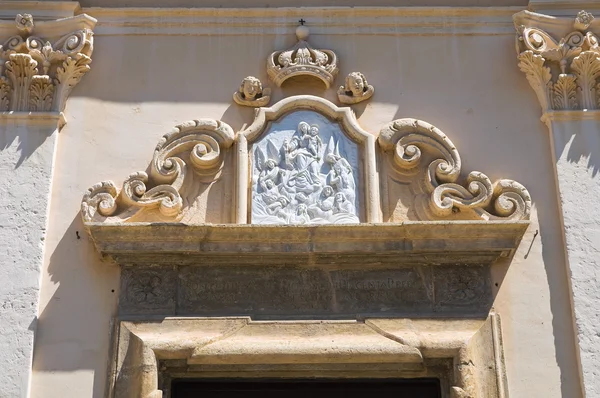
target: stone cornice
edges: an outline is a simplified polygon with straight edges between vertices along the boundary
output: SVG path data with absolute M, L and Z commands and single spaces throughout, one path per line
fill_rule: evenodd
M 515 7 L 471 7 L 467 8 L 445 7 L 318 7 L 294 8 L 252 8 L 248 9 L 206 8 L 187 9 L 177 8 L 102 8 L 90 7 L 82 10 L 99 20 L 95 33 L 99 35 L 212 35 L 216 32 L 220 35 L 244 35 L 285 34 L 294 35 L 298 20 L 302 18 L 308 21 L 312 35 L 378 34 L 393 35 L 491 35 L 512 34 L 511 16 L 521 8 Z
M 40 21 L 53 20 L 68 18 L 80 13 L 80 6 L 78 2 L 72 1 L 4 1 L 0 3 L 0 19 L 14 19 L 15 14 L 24 13 L 35 14 L 35 18 Z
M 294 226 L 225 224 L 221 225 L 190 225 L 179 223 L 124 223 L 120 224 L 86 223 L 86 228 L 100 253 L 113 259 L 120 264 L 230 264 L 234 257 L 239 264 L 296 264 L 301 265 L 358 264 L 362 267 L 368 264 L 405 264 L 436 265 L 452 263 L 488 265 L 500 257 L 510 257 L 518 245 L 529 224 L 529 221 L 425 221 L 399 223 L 347 225 L 298 225 Z
M 62 128 L 66 122 L 63 112 L 0 112 L 0 124 L 5 125 L 15 124 L 20 125 L 24 124 L 31 125 L 36 125 L 54 127 Z
M 573 110 L 569 111 L 550 111 L 543 114 L 541 118 L 542 122 L 546 123 L 556 121 L 563 121 L 586 120 L 591 120 L 600 121 L 600 110 Z
M 524 72 L 540 103 L 543 114 L 554 110 L 567 111 L 595 110 L 600 108 L 600 90 L 597 84 L 600 77 L 600 40 L 597 32 L 600 32 L 600 21 L 596 20 L 591 13 L 582 10 L 571 18 L 560 18 L 523 11 L 514 16 L 515 27 L 517 31 L 517 50 L 520 69 Z
M 21 112 L 29 116 L 36 112 L 55 113 L 59 116 L 60 124 L 64 124 L 62 113 L 65 107 L 67 98 L 74 87 L 89 70 L 93 48 L 93 31 L 96 20 L 86 15 L 81 15 L 49 21 L 36 22 L 31 14 L 24 13 L 16 15 L 12 21 L 0 21 L 0 60 L 1 64 L 0 75 L 0 112 L 9 112 L 13 115 Z

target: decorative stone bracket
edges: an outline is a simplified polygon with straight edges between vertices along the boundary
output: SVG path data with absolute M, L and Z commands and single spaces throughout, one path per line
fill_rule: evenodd
M 31 14 L 18 14 L 14 22 L 0 22 L 0 34 L 10 35 L 0 47 L 0 111 L 21 112 L 53 112 L 60 113 L 64 110 L 68 96 L 73 88 L 90 69 L 91 57 L 93 50 L 93 29 L 96 23 L 95 19 L 84 14 L 73 17 L 52 21 L 35 22 Z
M 597 81 L 600 76 L 600 49 L 597 31 L 600 25 L 589 12 L 580 11 L 574 19 L 552 17 L 527 11 L 516 13 L 513 19 L 517 30 L 517 50 L 520 68 L 526 75 L 527 79 L 534 90 L 544 113 L 554 110 L 593 110 L 600 108 L 600 88 Z

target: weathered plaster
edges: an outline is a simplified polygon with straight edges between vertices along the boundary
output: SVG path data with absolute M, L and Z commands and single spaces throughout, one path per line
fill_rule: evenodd
M 600 266 L 600 235 L 598 199 L 600 195 L 600 112 L 594 111 L 589 118 L 578 113 L 566 118 L 564 114 L 546 114 L 544 118 L 550 130 L 556 167 L 555 171 L 558 184 L 570 276 L 576 327 L 579 344 L 581 368 L 585 393 L 587 397 L 600 396 L 600 369 L 598 365 L 600 354 L 600 279 L 597 271 Z
M 34 335 L 36 328 L 41 272 L 49 205 L 54 156 L 57 141 L 59 114 L 45 114 L 33 120 L 26 115 L 0 115 L 0 259 L 0 318 L 2 322 L 0 337 L 0 352 L 3 359 L 0 363 L 1 380 L 0 387 L 0 397 L 28 397 Z

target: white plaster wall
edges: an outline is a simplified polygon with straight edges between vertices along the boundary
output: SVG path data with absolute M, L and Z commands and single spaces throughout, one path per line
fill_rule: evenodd
M 600 300 L 600 210 L 599 205 L 600 196 L 600 120 L 569 120 L 551 122 L 558 183 L 562 207 L 568 260 L 571 277 L 575 317 L 579 344 L 585 392 L 587 397 L 600 396 L 600 314 L 598 307 Z
M 120 270 L 114 265 L 102 263 L 84 232 L 79 213 L 80 198 L 87 188 L 98 181 L 111 179 L 120 185 L 130 172 L 147 169 L 157 140 L 175 124 L 199 117 L 222 119 L 236 130 L 252 120 L 253 110 L 235 105 L 231 97 L 243 77 L 254 74 L 266 82 L 265 59 L 270 52 L 293 44 L 295 37 L 246 35 L 242 36 L 96 36 L 92 70 L 74 90 L 66 111 L 71 119 L 60 135 L 42 288 L 40 319 L 34 359 L 32 397 L 102 397 L 106 386 L 111 324 L 115 311 Z M 355 106 L 361 125 L 375 135 L 386 122 L 403 117 L 422 118 L 443 130 L 457 146 L 463 159 L 463 171 L 480 170 L 494 179 L 512 178 L 527 186 L 534 201 L 532 224 L 511 264 L 501 263 L 495 268 L 495 282 L 499 284 L 495 305 L 502 318 L 510 395 L 514 397 L 581 397 L 574 342 L 570 302 L 548 132 L 538 118 L 540 106 L 516 64 L 513 35 L 481 36 L 381 36 L 340 35 L 310 37 L 315 47 L 334 48 L 340 57 L 341 77 L 354 70 L 362 71 L 377 90 L 371 102 Z M 323 96 L 335 102 L 335 88 L 325 91 L 319 82 L 282 90 L 274 87 L 273 102 L 289 95 L 305 93 Z
M 46 235 L 46 227 L 56 135 L 57 117 L 43 125 L 28 125 L 25 119 L 8 118 L 0 119 L 0 323 L 0 352 L 2 356 L 0 363 L 0 397 L 28 397 L 33 349 L 34 334 L 36 326 L 44 243 Z

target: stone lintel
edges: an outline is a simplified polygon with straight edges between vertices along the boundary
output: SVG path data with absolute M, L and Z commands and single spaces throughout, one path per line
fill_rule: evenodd
M 175 223 L 129 223 L 117 224 L 87 223 L 86 226 L 99 252 L 122 264 L 229 264 L 235 257 L 237 265 L 250 264 L 285 264 L 311 265 L 326 264 L 334 260 L 336 264 L 354 264 L 358 265 L 386 263 L 429 264 L 490 264 L 499 257 L 509 257 L 517 247 L 528 225 L 529 221 L 454 221 L 428 221 L 391 224 L 326 225 L 312 226 L 227 225 L 190 225 Z
M 330 377 L 341 374 L 345 377 L 363 377 L 367 374 L 376 377 L 440 377 L 444 397 L 475 397 L 498 398 L 507 396 L 499 317 L 492 313 L 487 319 L 468 320 L 392 319 L 376 319 L 333 321 L 254 321 L 246 317 L 208 318 L 168 318 L 142 321 L 122 320 L 118 323 L 118 341 L 109 396 L 122 398 L 129 397 L 157 398 L 162 396 L 162 390 L 168 388 L 171 377 L 240 377 L 244 375 L 268 377 Z M 174 369 L 171 364 L 181 363 Z

